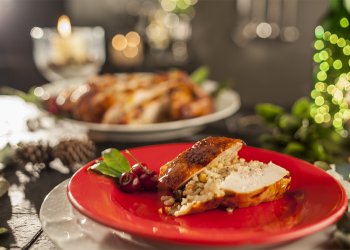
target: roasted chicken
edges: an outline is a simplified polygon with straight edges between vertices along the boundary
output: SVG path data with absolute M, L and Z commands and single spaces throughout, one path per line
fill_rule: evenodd
M 149 73 L 118 74 L 116 75 L 108 74 L 94 77 L 88 80 L 85 84 L 72 88 L 63 90 L 57 97 L 58 103 L 61 110 L 71 115 L 73 119 L 89 122 L 112 124 L 145 124 L 186 119 L 206 115 L 214 111 L 213 99 L 199 86 L 192 82 L 185 72 L 177 71 L 172 72 L 155 74 Z

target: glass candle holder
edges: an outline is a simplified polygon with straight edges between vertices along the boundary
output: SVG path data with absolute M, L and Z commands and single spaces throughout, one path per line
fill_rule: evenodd
M 105 33 L 103 27 L 72 27 L 63 25 L 61 30 L 54 28 L 44 28 L 34 27 L 30 32 L 33 42 L 33 55 L 35 64 L 39 70 L 47 80 L 52 81 L 77 77 L 83 77 L 98 73 L 105 61 Z

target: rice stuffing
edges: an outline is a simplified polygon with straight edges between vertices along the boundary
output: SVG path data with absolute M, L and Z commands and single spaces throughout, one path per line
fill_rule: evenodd
M 191 210 L 194 205 L 205 203 L 225 196 L 225 191 L 221 188 L 221 184 L 229 174 L 234 171 L 244 178 L 250 178 L 253 176 L 257 177 L 262 174 L 262 169 L 268 165 L 258 161 L 247 161 L 243 159 L 221 157 L 219 161 L 214 162 L 191 178 L 180 191 L 176 189 L 176 192 L 180 192 L 180 196 L 179 194 L 171 196 L 162 196 L 161 201 L 170 214 L 177 216 L 186 214 Z M 227 208 L 227 212 L 232 212 L 234 208 Z

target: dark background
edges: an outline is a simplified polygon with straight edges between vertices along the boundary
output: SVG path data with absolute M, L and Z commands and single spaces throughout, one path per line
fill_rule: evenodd
M 328 0 L 298 0 L 297 26 L 300 31 L 300 37 L 296 42 L 288 43 L 277 40 L 255 40 L 242 47 L 237 46 L 231 39 L 231 33 L 237 25 L 236 2 L 232 0 L 200 0 L 195 6 L 196 14 L 192 22 L 192 37 L 189 43 L 189 61 L 180 67 L 190 72 L 200 65 L 209 65 L 211 72 L 211 78 L 218 81 L 230 80 L 242 99 L 242 108 L 246 110 L 252 110 L 255 104 L 261 102 L 270 102 L 289 107 L 297 99 L 302 96 L 308 95 L 312 84 L 312 42 L 314 34 L 314 29 L 319 19 L 326 10 L 328 4 Z M 127 0 L 72 0 L 68 1 L 56 0 L 0 0 L 0 85 L 26 90 L 32 86 L 47 83 L 35 66 L 32 57 L 32 42 L 29 34 L 32 27 L 54 27 L 60 15 L 67 14 L 71 19 L 73 25 L 80 26 L 93 26 L 100 25 L 105 28 L 107 49 L 113 35 L 119 32 L 126 32 L 135 28 L 137 18 L 126 13 Z M 164 70 L 171 66 L 147 61 L 137 68 L 119 68 L 110 63 L 107 51 L 107 60 L 101 72 L 141 71 Z

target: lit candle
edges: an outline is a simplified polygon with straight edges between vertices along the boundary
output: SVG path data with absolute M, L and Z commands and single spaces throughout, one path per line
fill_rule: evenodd
M 58 65 L 62 65 L 70 63 L 77 64 L 85 63 L 87 60 L 87 52 L 85 42 L 81 34 L 72 31 L 70 20 L 68 16 L 62 15 L 58 20 L 57 28 L 58 32 L 58 36 L 52 41 L 52 62 Z

